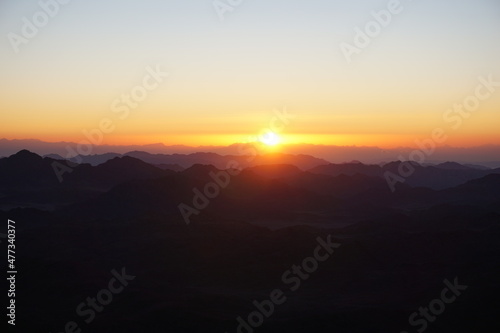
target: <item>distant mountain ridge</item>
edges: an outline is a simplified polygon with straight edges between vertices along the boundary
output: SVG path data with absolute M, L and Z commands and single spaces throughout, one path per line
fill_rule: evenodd
M 7 158 L 0 159 L 0 208 L 30 206 L 55 208 L 88 199 L 94 199 L 104 193 L 117 188 L 126 188 L 128 183 L 133 183 L 131 191 L 144 182 L 149 182 L 153 192 L 164 193 L 154 185 L 160 182 L 177 185 L 167 190 L 171 199 L 191 201 L 194 187 L 202 188 L 213 180 L 208 174 L 227 169 L 228 161 L 238 161 L 242 163 L 239 168 L 244 169 L 240 176 L 230 178 L 232 186 L 239 189 L 222 194 L 222 198 L 228 196 L 227 209 L 232 210 L 240 206 L 243 210 L 245 200 L 261 200 L 266 197 L 269 202 L 275 202 L 277 207 L 288 207 L 282 211 L 297 209 L 302 206 L 304 211 L 310 210 L 314 205 L 311 200 L 319 204 L 325 200 L 341 200 L 353 198 L 360 202 L 366 201 L 384 206 L 388 202 L 411 200 L 424 205 L 440 201 L 435 190 L 458 189 L 445 197 L 460 200 L 470 197 L 465 193 L 468 187 L 480 182 L 488 182 L 497 183 L 500 169 L 484 170 L 451 162 L 436 166 L 424 166 L 413 164 L 415 171 L 404 183 L 398 185 L 396 193 L 391 193 L 385 178 L 385 172 L 397 173 L 401 162 L 391 162 L 384 165 L 367 165 L 357 162 L 338 164 L 320 164 L 325 162 L 307 155 L 296 156 L 283 154 L 256 157 L 249 163 L 246 156 L 223 156 L 213 153 L 202 153 L 187 155 L 154 155 L 143 152 L 132 152 L 138 158 L 127 155 L 113 158 L 95 166 L 80 163 L 64 176 L 63 182 L 59 182 L 51 165 L 58 160 L 23 150 Z M 155 163 L 166 162 L 176 163 L 181 169 L 174 171 L 158 167 L 141 159 Z M 271 208 L 265 203 L 259 208 L 269 212 Z M 241 202 L 233 200 L 244 195 L 248 198 Z M 149 197 L 145 188 L 143 197 Z M 263 191 L 265 187 L 274 194 Z M 351 203 L 347 202 L 345 207 L 350 207 Z M 464 186 L 461 191 L 458 186 Z M 150 202 L 156 202 L 153 197 Z M 277 203 L 282 198 L 283 202 Z
M 124 154 L 108 153 L 100 155 L 89 155 L 87 156 L 79 155 L 69 160 L 79 163 L 87 163 L 96 166 L 110 160 L 115 157 L 128 156 L 139 159 L 150 164 L 175 171 L 180 171 L 196 164 L 209 164 L 221 169 L 226 169 L 229 162 L 236 163 L 243 168 L 258 165 L 266 165 L 279 163 L 294 165 L 303 170 L 306 170 L 321 165 L 325 165 L 330 162 L 307 155 L 296 155 L 275 153 L 262 155 L 222 155 L 215 153 L 200 152 L 189 154 L 153 154 L 142 151 L 132 151 Z M 57 155 L 46 155 L 53 156 L 57 157 Z
M 366 164 L 375 164 L 397 160 L 402 156 L 407 157 L 416 149 L 411 147 L 402 147 L 389 149 L 377 147 L 300 144 L 281 144 L 280 149 L 281 153 L 293 155 L 307 154 L 332 163 L 343 163 L 347 161 L 359 160 Z M 183 154 L 187 155 L 200 152 L 215 153 L 222 155 L 241 155 L 241 150 L 252 149 L 257 146 L 253 143 L 238 143 L 227 146 L 200 146 L 194 147 L 182 145 L 166 145 L 162 143 L 144 145 L 92 145 L 91 154 L 102 155 L 111 152 L 122 155 L 134 151 L 143 151 L 153 154 Z M 484 166 L 491 168 L 500 168 L 500 145 L 484 145 L 475 147 L 462 148 L 445 146 L 436 148 L 432 155 L 426 159 L 425 164 L 439 164 L 448 161 L 455 161 L 464 165 L 468 164 Z M 32 139 L 26 140 L 16 140 L 0 139 L 0 156 L 9 156 L 23 149 L 27 149 L 41 155 L 57 154 L 62 157 L 68 157 L 68 150 L 76 151 L 78 144 L 73 142 L 47 142 Z M 265 151 L 265 149 L 258 148 L 258 150 Z
M 492 169 L 481 168 L 479 169 L 453 162 L 448 162 L 437 165 L 430 165 L 424 166 L 414 162 L 410 164 L 414 167 L 414 172 L 410 176 L 405 178 L 405 184 L 415 187 L 425 187 L 438 190 L 456 186 L 463 184 L 468 181 L 486 176 L 490 174 L 500 174 L 500 168 Z M 313 173 L 328 175 L 332 176 L 361 174 L 366 176 L 375 177 L 385 177 L 387 171 L 395 175 L 399 175 L 399 168 L 402 162 L 396 161 L 381 165 L 368 165 L 357 163 L 335 164 L 324 165 L 308 170 Z
M 88 164 L 75 165 L 70 172 L 65 173 L 61 183 L 57 177 L 52 163 L 58 162 L 64 165 L 65 161 L 57 160 L 47 157 L 43 158 L 37 154 L 23 150 L 7 158 L 0 159 L 0 207 L 15 207 L 22 203 L 27 204 L 32 203 L 35 208 L 38 204 L 52 207 L 82 199 L 104 192 L 119 184 L 129 181 L 159 178 L 172 174 L 174 171 L 163 170 L 137 159 L 130 157 L 117 157 L 97 166 L 92 166 Z

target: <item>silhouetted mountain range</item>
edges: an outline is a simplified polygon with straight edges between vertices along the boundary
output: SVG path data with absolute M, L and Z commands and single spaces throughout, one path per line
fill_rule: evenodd
M 209 182 L 208 171 L 224 170 L 224 166 L 233 161 L 238 168 L 244 168 L 246 156 L 238 157 L 203 153 L 188 155 L 153 155 L 142 152 L 130 153 L 142 159 L 129 156 L 116 157 L 96 166 L 88 164 L 78 164 L 64 175 L 62 183 L 57 179 L 53 166 L 53 162 L 66 163 L 47 157 L 43 158 L 24 149 L 8 158 L 0 159 L 0 189 L 3 194 L 3 202 L 15 208 L 15 203 L 23 204 L 23 194 L 30 198 L 24 204 L 40 204 L 52 201 L 53 205 L 71 202 L 78 199 L 91 196 L 109 190 L 117 185 L 136 180 L 158 179 L 170 175 L 175 176 L 176 172 L 146 163 L 143 158 L 154 164 L 161 162 L 170 162 L 179 167 L 180 175 L 194 179 L 204 174 L 203 181 Z M 330 195 L 340 199 L 368 191 L 380 191 L 384 193 L 389 190 L 384 176 L 387 171 L 397 174 L 401 162 L 393 162 L 383 165 L 365 165 L 361 163 L 327 164 L 313 165 L 325 162 L 305 155 L 296 156 L 277 154 L 256 157 L 250 164 L 258 166 L 247 167 L 244 174 L 252 173 L 264 179 L 276 179 L 289 186 L 322 195 Z M 414 173 L 400 187 L 423 187 L 438 190 L 454 187 L 491 174 L 500 174 L 500 169 L 479 170 L 452 162 L 435 166 L 423 166 L 413 163 Z M 278 161 L 291 162 L 291 164 L 271 164 Z M 314 166 L 306 172 L 299 169 Z M 215 162 L 219 167 L 214 166 L 207 168 Z M 186 165 L 186 169 L 179 165 Z
M 170 155 L 162 154 L 152 154 L 142 151 L 132 151 L 123 155 L 117 154 L 88 155 L 88 156 L 79 155 L 69 160 L 78 163 L 87 163 L 95 166 L 105 162 L 112 158 L 119 156 L 128 156 L 133 157 L 154 165 L 161 166 L 165 169 L 169 167 L 176 172 L 196 164 L 209 164 L 221 169 L 226 168 L 229 162 L 236 163 L 241 167 L 246 167 L 255 165 L 274 164 L 278 162 L 291 164 L 295 165 L 304 170 L 320 165 L 328 164 L 328 162 L 311 156 L 305 155 L 274 154 L 256 155 L 221 155 L 214 153 L 206 153 L 200 152 L 187 155 L 183 154 L 174 154 Z
M 51 165 L 65 161 L 38 155 L 25 150 L 0 160 L 0 218 L 16 220 L 18 235 L 16 253 L 24 271 L 18 277 L 17 299 L 23 306 L 17 317 L 24 331 L 61 331 L 69 320 L 76 320 L 75 308 L 88 297 L 93 297 L 109 283 L 111 269 L 123 267 L 135 278 L 92 323 L 91 332 L 112 332 L 119 321 L 122 332 L 238 332 L 238 317 L 245 318 L 256 309 L 254 303 L 268 300 L 271 290 L 282 289 L 286 298 L 255 332 L 335 332 L 352 333 L 413 331 L 408 316 L 442 295 L 443 281 L 456 279 L 468 287 L 429 328 L 428 332 L 484 332 L 498 329 L 497 300 L 500 295 L 498 261 L 500 250 L 500 170 L 484 170 L 451 162 L 433 166 L 413 165 L 416 172 L 392 192 L 383 176 L 386 171 L 397 172 L 400 162 L 372 166 L 358 163 L 314 165 L 318 160 L 305 156 L 274 155 L 257 159 L 240 170 L 198 162 L 216 161 L 224 166 L 228 158 L 217 154 L 200 154 L 173 156 L 138 154 L 141 158 L 152 158 L 152 164 L 131 156 L 118 156 L 97 165 L 78 164 L 59 182 Z M 283 282 L 283 274 L 313 255 L 318 245 L 318 237 L 340 244 L 328 259 L 318 263 L 318 269 L 310 271 L 295 291 Z M 180 203 L 198 208 L 187 223 L 179 208 Z M 181 166 L 179 171 L 165 170 L 156 166 L 159 160 Z
M 425 166 L 420 165 L 412 161 L 411 165 L 414 170 L 410 176 L 405 178 L 405 183 L 413 187 L 426 187 L 434 189 L 444 189 L 462 184 L 470 180 L 480 178 L 492 173 L 500 173 L 500 168 L 494 169 L 474 168 L 469 166 L 465 166 L 454 162 L 448 162 L 434 166 L 431 165 Z M 403 162 L 398 161 L 385 164 L 381 166 L 377 165 L 365 165 L 361 163 L 333 164 L 319 166 L 310 170 L 310 172 L 333 176 L 337 176 L 342 174 L 349 175 L 360 174 L 375 177 L 384 177 L 386 172 L 391 172 L 396 175 L 399 175 L 400 166 Z
M 311 144 L 280 144 L 281 153 L 291 155 L 307 154 L 332 163 L 342 163 L 349 161 L 357 160 L 367 164 L 377 164 L 385 162 L 398 160 L 402 157 L 407 159 L 416 147 L 403 147 L 390 149 L 375 147 L 349 146 L 316 145 Z M 159 154 L 168 155 L 179 154 L 188 155 L 201 152 L 235 156 L 242 155 L 242 151 L 258 151 L 260 155 L 265 152 L 265 147 L 261 147 L 255 143 L 238 143 L 227 146 L 202 146 L 194 147 L 179 145 L 167 145 L 160 143 L 145 145 L 90 145 L 91 154 L 105 155 L 111 152 L 115 154 L 124 154 L 135 151 L 143 151 L 154 155 Z M 445 146 L 436 148 L 423 164 L 438 164 L 448 161 L 454 161 L 466 165 L 475 165 L 492 168 L 500 168 L 500 145 L 486 145 L 482 146 L 465 148 Z M 38 140 L 14 140 L 0 139 L 0 156 L 9 156 L 23 149 L 27 149 L 41 155 L 53 155 L 47 157 L 57 157 L 52 154 L 64 157 L 72 157 L 78 154 L 78 144 L 74 142 L 46 142 Z M 83 163 L 95 164 L 93 161 L 87 160 Z M 101 159 L 98 163 L 102 163 Z
M 155 167 L 140 160 L 129 157 L 116 157 L 100 165 L 94 167 L 88 164 L 82 164 L 72 167 L 69 172 L 65 173 L 61 183 L 57 177 L 53 162 L 58 162 L 66 166 L 66 162 L 52 159 L 47 157 L 43 158 L 26 150 L 23 150 L 7 158 L 0 159 L 0 190 L 1 196 L 0 207 L 45 207 L 53 207 L 96 195 L 126 181 L 141 179 L 159 178 L 174 172 Z

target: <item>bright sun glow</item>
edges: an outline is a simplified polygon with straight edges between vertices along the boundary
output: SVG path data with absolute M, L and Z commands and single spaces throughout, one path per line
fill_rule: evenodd
M 274 146 L 280 143 L 281 139 L 280 138 L 276 133 L 272 132 L 268 132 L 261 137 L 260 140 L 263 144 L 270 146 Z

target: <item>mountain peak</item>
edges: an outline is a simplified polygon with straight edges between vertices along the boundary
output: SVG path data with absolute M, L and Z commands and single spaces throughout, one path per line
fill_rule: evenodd
M 452 170 L 467 170 L 472 168 L 463 165 L 456 162 L 452 162 L 448 161 L 437 165 L 434 167 L 438 168 Z
M 28 162 L 33 161 L 37 161 L 37 162 L 42 160 L 42 157 L 38 155 L 37 154 L 25 149 L 24 149 L 9 157 L 11 160 L 18 161 Z
M 183 173 L 183 174 L 194 177 L 198 177 L 205 176 L 209 175 L 210 172 L 215 172 L 219 171 L 217 168 L 212 165 L 196 164 L 195 164 L 181 172 Z

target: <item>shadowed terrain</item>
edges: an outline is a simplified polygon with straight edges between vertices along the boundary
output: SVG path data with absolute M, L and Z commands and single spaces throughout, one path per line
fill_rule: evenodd
M 282 289 L 286 298 L 260 326 L 252 330 L 256 332 L 415 332 L 422 326 L 410 326 L 409 316 L 441 295 L 444 280 L 457 280 L 468 288 L 429 325 L 426 332 L 485 332 L 500 328 L 498 321 L 500 286 L 500 175 L 496 169 L 482 170 L 460 165 L 417 166 L 416 187 L 410 180 L 391 192 L 382 173 L 392 165 L 379 166 L 358 164 L 323 165 L 304 171 L 292 163 L 252 166 L 229 178 L 228 184 L 197 214 L 191 215 L 188 226 L 179 210 L 179 204 L 193 205 L 194 189 L 201 190 L 222 170 L 210 165 L 195 164 L 178 171 L 165 170 L 129 156 L 117 157 L 96 166 L 78 165 L 59 182 L 51 167 L 53 159 L 23 151 L 0 161 L 0 218 L 16 220 L 18 276 L 18 322 L 23 331 L 63 332 L 66 322 L 75 321 L 84 332 L 238 332 L 238 317 L 246 319 L 256 308 L 252 301 L 265 301 L 274 289 Z M 135 277 L 88 325 L 75 311 L 78 305 L 108 286 L 112 270 L 122 268 Z M 312 255 L 318 244 L 317 238 L 329 239 L 341 245 L 292 291 L 293 284 L 282 279 L 285 272 Z M 437 186 L 423 186 L 443 177 L 441 171 L 450 175 Z

